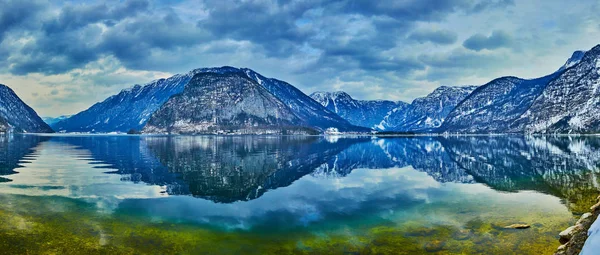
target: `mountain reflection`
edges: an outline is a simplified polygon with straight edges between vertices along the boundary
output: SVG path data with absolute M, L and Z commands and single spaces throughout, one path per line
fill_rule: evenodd
M 341 139 L 335 143 L 331 143 L 322 138 L 314 137 L 254 137 L 250 136 L 220 137 L 209 136 L 201 137 L 156 137 L 146 138 L 145 142 L 150 150 L 162 164 L 168 168 L 170 172 L 175 173 L 187 184 L 192 195 L 212 200 L 218 202 L 232 202 L 240 200 L 250 200 L 259 197 L 268 190 L 287 186 L 296 180 L 310 173 L 316 168 L 352 144 L 361 141 L 360 139 Z
M 587 210 L 587 204 L 597 196 L 600 158 L 600 141 L 597 137 L 531 136 L 526 137 L 514 136 L 493 136 L 489 137 L 454 137 L 441 140 L 451 158 L 455 161 L 479 182 L 484 183 L 497 190 L 513 192 L 523 190 L 533 190 L 562 198 L 566 198 L 571 207 L 581 207 L 574 210 L 578 212 Z
M 579 212 L 593 195 L 597 193 L 600 157 L 600 139 L 593 137 L 553 137 L 485 136 L 386 138 L 332 138 L 314 137 L 198 136 L 157 137 L 133 136 L 55 136 L 51 137 L 33 136 L 17 136 L 0 140 L 0 171 L 0 182 L 7 181 L 21 162 L 32 161 L 44 150 L 61 147 L 47 145 L 65 144 L 87 152 L 78 158 L 100 169 L 106 169 L 105 173 L 119 176 L 121 182 L 160 186 L 163 193 L 171 195 L 187 195 L 222 203 L 253 200 L 272 190 L 283 188 L 308 175 L 318 178 L 344 178 L 356 169 L 374 169 L 410 167 L 431 176 L 436 182 L 473 183 L 483 183 L 496 190 L 510 192 L 530 190 L 553 195 L 564 199 L 574 211 Z M 71 151 L 62 149 L 64 154 Z

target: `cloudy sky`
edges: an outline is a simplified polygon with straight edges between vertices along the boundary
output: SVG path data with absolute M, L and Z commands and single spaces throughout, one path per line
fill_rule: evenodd
M 481 85 L 499 76 L 512 75 L 527 78 L 542 76 L 559 68 L 574 50 L 590 48 L 600 43 L 600 1 L 524 0 L 361 0 L 349 1 L 299 0 L 278 0 L 211 1 L 189 0 L 156 1 L 146 0 L 108 1 L 0 0 L 0 82 L 14 89 L 21 98 L 45 117 L 76 113 L 125 88 L 196 68 L 227 65 L 251 68 L 266 76 L 288 81 L 305 92 L 343 90 L 358 99 L 386 99 L 410 101 L 417 97 L 426 95 L 439 85 Z

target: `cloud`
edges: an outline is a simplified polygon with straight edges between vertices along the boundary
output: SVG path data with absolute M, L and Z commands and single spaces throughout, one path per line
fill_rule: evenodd
M 355 68 L 373 71 L 388 71 L 395 69 L 400 74 L 424 68 L 409 57 L 388 57 L 383 53 L 399 46 L 403 37 L 420 21 L 439 21 L 456 12 L 472 13 L 508 5 L 510 1 L 454 0 L 441 2 L 432 0 L 399 2 L 395 1 L 326 1 L 320 0 L 298 1 L 267 1 L 257 0 L 228 2 L 218 1 L 205 1 L 201 2 L 181 1 L 168 6 L 163 3 L 144 0 L 68 3 L 62 6 L 47 6 L 36 22 L 31 22 L 27 37 L 16 37 L 26 41 L 8 45 L 14 48 L 5 69 L 15 75 L 25 75 L 29 73 L 58 74 L 65 73 L 107 56 L 115 56 L 126 68 L 142 70 L 185 71 L 161 60 L 165 57 L 185 62 L 185 56 L 211 54 L 217 47 L 211 46 L 211 52 L 205 52 L 206 46 L 225 39 L 240 42 L 249 42 L 257 57 L 285 59 L 308 53 L 315 59 L 314 64 L 347 63 Z M 422 42 L 426 40 L 441 44 L 447 44 L 456 40 L 456 36 L 447 30 L 414 32 L 413 39 Z M 317 65 L 304 65 L 303 70 L 317 70 L 324 67 Z M 221 47 L 220 51 L 234 54 L 236 49 L 226 49 Z M 190 13 L 188 4 L 199 10 L 198 13 Z M 35 3 L 25 3 L 19 10 L 26 9 Z M 345 66 L 332 66 L 337 72 Z
M 512 36 L 506 32 L 499 30 L 497 30 L 492 32 L 490 36 L 486 36 L 482 34 L 475 34 L 464 41 L 463 46 L 468 49 L 479 51 L 485 49 L 492 50 L 500 48 L 504 48 L 512 46 L 513 41 Z
M 401 99 L 406 101 L 427 94 L 438 85 L 482 84 L 501 75 L 538 77 L 557 69 L 574 50 L 590 48 L 600 42 L 599 3 L 589 0 L 567 3 L 556 0 L 543 1 L 475 0 L 338 1 L 324 0 L 247 0 L 218 1 L 94 0 L 82 1 L 4 0 L 0 12 L 0 77 L 4 83 L 12 87 L 37 109 L 48 115 L 58 115 L 82 109 L 125 87 L 201 67 L 229 65 L 251 68 L 267 76 L 287 81 L 308 93 L 318 90 L 344 89 L 358 99 Z M 51 89 L 57 89 L 59 93 L 51 96 Z M 31 94 L 39 91 L 37 98 Z
M 411 34 L 408 38 L 416 41 L 420 43 L 430 42 L 437 44 L 454 44 L 457 40 L 457 34 L 452 31 L 448 30 L 421 29 L 416 31 Z
M 11 32 L 19 32 L 18 29 L 23 29 L 30 28 L 29 24 L 36 20 L 38 14 L 43 10 L 45 6 L 43 2 L 34 0 L 3 0 L 1 9 L 0 10 L 0 42 L 2 42 L 6 33 Z

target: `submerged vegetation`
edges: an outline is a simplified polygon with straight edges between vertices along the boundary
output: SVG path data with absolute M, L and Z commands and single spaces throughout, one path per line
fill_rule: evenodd
M 522 220 L 532 224 L 532 228 L 521 230 L 503 228 L 516 220 L 501 215 L 507 214 L 502 210 L 479 217 L 470 217 L 469 212 L 465 211 L 467 221 L 454 226 L 446 224 L 438 225 L 413 220 L 404 222 L 391 221 L 365 224 L 361 227 L 351 229 L 340 226 L 334 231 L 323 232 L 317 229 L 304 228 L 284 233 L 266 231 L 234 230 L 222 230 L 193 223 L 164 221 L 121 212 L 102 212 L 95 204 L 73 199 L 54 197 L 37 197 L 2 195 L 0 199 L 0 251 L 15 254 L 240 254 L 420 254 L 424 253 L 443 254 L 551 254 L 557 246 L 556 233 L 575 221 L 565 218 L 563 213 L 534 214 L 522 215 Z

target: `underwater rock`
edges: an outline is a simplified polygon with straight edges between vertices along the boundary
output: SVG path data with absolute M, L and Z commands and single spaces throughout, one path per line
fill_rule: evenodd
M 588 235 L 587 230 L 589 229 L 600 213 L 599 206 L 600 208 L 600 204 L 593 205 L 591 209 L 593 213 L 584 213 L 574 226 L 570 227 L 563 231 L 559 234 L 560 238 L 559 240 L 562 245 L 556 251 L 555 255 L 576 255 L 580 253 L 587 239 Z
M 453 235 L 452 235 L 455 240 L 465 240 L 470 238 L 471 236 L 471 231 L 469 230 L 461 229 L 453 233 Z
M 589 209 L 593 212 L 594 212 L 598 211 L 600 208 L 600 202 L 594 205 Z
M 508 229 L 527 229 L 531 227 L 530 225 L 526 224 L 513 224 L 506 226 L 503 228 Z
M 443 250 L 444 247 L 446 243 L 443 241 L 438 240 L 434 240 L 425 244 L 424 249 L 428 252 L 437 252 Z
M 417 228 L 409 230 L 405 235 L 406 236 L 419 236 L 421 237 L 432 236 L 438 233 L 439 231 L 435 229 L 431 228 L 422 227 L 418 228 Z
M 565 244 L 572 238 L 576 230 L 578 230 L 578 226 L 576 225 L 577 226 L 572 226 L 566 229 L 559 234 L 559 242 L 564 245 Z

